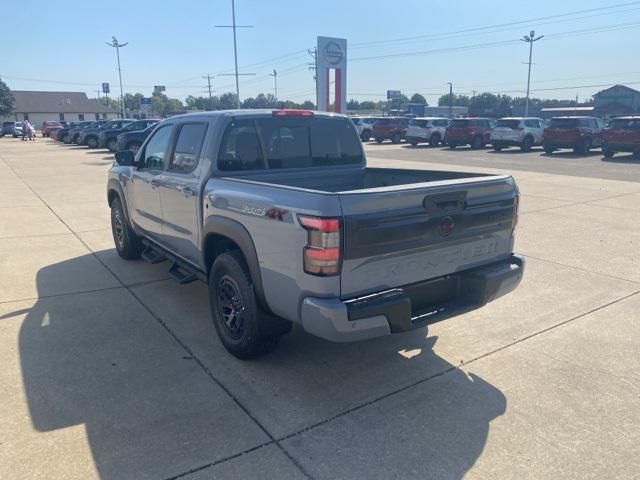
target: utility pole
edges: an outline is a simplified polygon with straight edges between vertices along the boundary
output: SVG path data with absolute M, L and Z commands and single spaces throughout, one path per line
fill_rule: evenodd
M 276 103 L 278 98 L 277 87 L 277 72 L 275 68 L 273 71 L 273 73 L 268 74 L 274 78 L 274 87 L 275 97 Z
M 524 36 L 520 39 L 523 41 L 529 43 L 530 47 L 529 51 L 528 72 L 527 85 L 525 107 L 525 117 L 529 116 L 528 115 L 529 100 L 530 86 L 530 81 L 532 58 L 532 51 L 533 43 L 539 40 L 545 36 L 542 35 L 535 38 L 535 31 L 531 30 L 528 36 Z
M 123 43 L 119 43 L 115 36 L 112 36 L 112 43 L 106 42 L 105 43 L 110 46 L 116 48 L 117 56 L 118 67 L 119 79 L 121 94 L 121 106 L 122 118 L 126 117 L 125 105 L 124 100 L 122 80 L 121 73 L 121 69 L 119 53 L 119 48 L 126 46 L 129 42 Z
M 235 65 L 235 73 L 233 74 L 235 77 L 237 102 L 237 109 L 241 108 L 239 88 L 239 75 L 256 75 L 253 73 L 238 73 L 238 66 L 237 43 L 236 32 L 237 28 L 253 28 L 253 26 L 241 25 L 236 25 L 235 10 L 235 0 L 231 0 L 232 8 L 232 25 L 216 25 L 215 28 L 233 28 L 234 59 Z M 218 74 L 221 75 L 229 75 L 227 74 Z
M 449 88 L 450 86 L 449 93 L 449 107 L 448 118 L 451 119 L 452 119 L 453 106 L 453 98 L 452 83 L 450 82 L 448 82 Z
M 208 84 L 208 91 L 211 109 L 213 106 L 212 97 L 212 93 L 211 80 L 212 76 L 209 74 L 205 74 L 207 75 L 202 77 L 207 80 Z

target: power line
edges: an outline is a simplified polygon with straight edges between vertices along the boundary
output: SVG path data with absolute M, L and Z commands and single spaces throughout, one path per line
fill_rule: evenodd
M 550 16 L 538 17 L 524 20 L 492 25 L 459 30 L 437 34 L 421 35 L 368 42 L 353 43 L 350 47 L 352 49 L 364 46 L 373 46 L 388 43 L 418 39 L 431 39 L 439 37 L 458 34 L 475 32 L 502 27 L 526 24 L 533 22 L 577 15 L 585 13 L 614 9 L 634 5 L 640 4 L 640 1 L 636 1 L 613 5 L 564 13 Z

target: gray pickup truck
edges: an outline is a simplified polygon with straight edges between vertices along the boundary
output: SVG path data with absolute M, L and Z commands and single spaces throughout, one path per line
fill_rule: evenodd
M 236 110 L 180 115 L 161 122 L 137 152 L 119 151 L 109 174 L 107 191 L 116 250 L 122 258 L 170 262 L 169 274 L 181 284 L 197 280 L 207 283 L 213 323 L 225 348 L 240 359 L 254 357 L 270 351 L 295 322 L 309 333 L 333 341 L 356 341 L 414 329 L 479 307 L 515 289 L 524 272 L 524 259 L 512 252 L 518 213 L 518 190 L 512 176 L 454 172 L 366 167 L 365 156 L 354 124 L 345 116 L 301 110 Z

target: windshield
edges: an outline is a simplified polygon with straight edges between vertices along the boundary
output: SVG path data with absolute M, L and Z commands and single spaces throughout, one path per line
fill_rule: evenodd
M 555 118 L 550 121 L 549 126 L 551 128 L 575 128 L 578 124 L 578 119 L 574 118 Z
M 640 129 L 640 119 L 614 119 L 611 124 L 609 128 L 628 129 Z
M 519 127 L 520 123 L 520 120 L 506 119 L 502 119 L 497 121 L 497 127 L 520 128 Z
M 363 162 L 363 155 L 358 135 L 351 122 L 344 119 L 289 117 L 291 118 L 260 118 L 256 120 L 239 120 L 230 124 L 226 129 L 218 159 L 218 166 L 222 171 L 297 168 L 311 168 L 315 167 L 359 164 Z

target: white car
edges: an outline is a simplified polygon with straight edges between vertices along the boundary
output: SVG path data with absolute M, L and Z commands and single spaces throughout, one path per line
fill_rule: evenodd
M 351 118 L 355 125 L 358 133 L 362 141 L 368 141 L 371 137 L 372 128 L 377 118 L 369 117 L 351 117 Z
M 490 135 L 490 141 L 495 151 L 499 151 L 506 147 L 513 146 L 519 146 L 522 151 L 530 151 L 533 146 L 542 145 L 542 136 L 545 125 L 545 123 L 542 119 L 533 117 L 506 117 L 498 120 L 496 126 L 492 131 Z
M 445 136 L 447 126 L 449 125 L 449 120 L 445 118 L 435 117 L 418 117 L 420 118 L 410 119 L 406 135 L 406 139 L 411 145 L 415 146 L 422 142 L 428 142 L 432 146 L 436 146 L 440 144 Z

